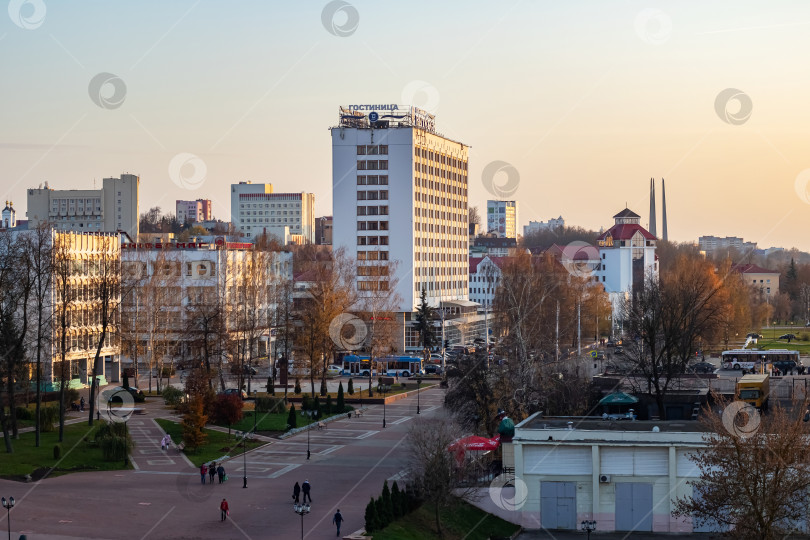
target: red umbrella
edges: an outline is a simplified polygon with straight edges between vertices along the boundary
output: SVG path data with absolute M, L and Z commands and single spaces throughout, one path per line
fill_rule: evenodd
M 496 450 L 500 444 L 500 435 L 497 435 L 491 439 L 479 436 L 470 436 L 459 439 L 453 443 L 448 448 L 449 451 L 454 453 L 459 462 L 463 460 L 465 451 L 489 451 Z

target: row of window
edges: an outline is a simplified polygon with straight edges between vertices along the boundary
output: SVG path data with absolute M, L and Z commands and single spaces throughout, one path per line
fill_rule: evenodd
M 388 205 L 382 205 L 378 206 L 357 206 L 357 215 L 360 216 L 388 215 Z
M 437 276 L 441 275 L 443 276 L 464 275 L 463 269 L 458 267 L 443 267 L 435 268 L 437 267 L 420 268 L 418 267 L 414 269 L 414 275 L 419 276 Z
M 240 216 L 251 216 L 276 215 L 300 215 L 300 211 L 289 211 L 285 210 L 267 211 L 260 210 L 258 211 L 240 211 Z
M 357 200 L 388 200 L 388 190 L 362 190 L 357 192 Z
M 456 181 L 444 182 L 427 178 L 425 177 L 415 176 L 414 181 L 415 188 L 429 190 L 435 190 L 458 195 L 466 195 L 466 177 L 464 177 L 464 182 Z
M 357 246 L 364 246 L 389 245 L 389 236 L 357 236 Z
M 423 158 L 456 168 L 459 168 L 463 170 L 467 170 L 467 162 L 445 154 L 426 149 L 427 148 L 416 147 L 415 154 L 417 158 Z
M 357 185 L 388 185 L 388 175 L 357 175 Z
M 389 261 L 389 252 L 385 251 L 378 251 L 357 251 L 357 261 Z
M 357 155 L 388 155 L 388 145 L 357 145 Z
M 359 291 L 385 291 L 389 290 L 389 282 L 386 280 L 375 281 L 357 281 L 357 287 Z
M 414 289 L 417 293 L 424 289 L 428 292 L 435 290 L 443 290 L 454 289 L 467 288 L 466 282 L 462 281 L 443 281 L 439 282 L 414 282 Z
M 361 265 L 357 267 L 357 275 L 366 277 L 367 276 L 375 276 L 373 277 L 388 276 L 389 274 L 389 268 L 387 265 L 383 266 L 367 266 Z
M 357 160 L 357 170 L 388 170 L 388 160 Z
M 356 224 L 358 225 L 357 230 L 363 231 L 368 230 L 374 231 L 378 230 L 385 231 L 389 230 L 389 221 L 360 221 Z
M 288 208 L 288 203 L 241 203 L 239 208 Z M 296 208 L 300 208 L 300 202 L 298 203 L 289 203 L 289 207 Z

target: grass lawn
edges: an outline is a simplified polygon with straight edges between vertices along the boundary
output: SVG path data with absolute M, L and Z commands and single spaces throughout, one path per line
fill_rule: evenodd
M 256 417 L 256 428 L 258 432 L 270 431 L 279 432 L 285 432 L 287 427 L 288 412 L 280 413 L 260 413 Z M 244 410 L 244 415 L 242 420 L 232 426 L 232 429 L 243 431 L 247 431 L 252 430 L 254 425 L 253 410 Z M 296 413 L 297 427 L 299 428 L 318 421 L 311 418 L 305 415 L 301 416 L 300 404 L 296 404 Z M 339 414 L 346 414 L 354 408 L 346 405 L 346 411 Z M 334 416 L 338 413 L 328 415 L 324 414 L 319 420 Z
M 466 503 L 459 504 L 441 513 L 441 522 L 445 540 L 487 540 L 491 538 L 507 538 L 518 530 L 518 526 L 505 521 Z M 434 510 L 432 506 L 424 504 L 418 510 L 399 520 L 394 522 L 384 529 L 373 533 L 374 540 L 415 540 L 436 539 L 440 538 L 435 528 Z
M 803 327 L 799 327 L 790 329 L 764 328 L 758 332 L 765 337 L 758 340 L 758 343 L 753 346 L 763 349 L 779 349 L 798 350 L 802 354 L 810 354 L 810 340 L 803 340 L 800 338 L 810 338 L 810 330 Z M 800 339 L 792 340 L 789 345 L 786 340 L 777 340 L 779 336 L 791 333 L 795 335 Z
M 199 448 L 194 452 L 185 449 L 184 452 L 191 462 L 198 466 L 220 458 L 225 455 L 240 455 L 242 452 L 242 444 L 241 440 L 237 440 L 233 434 L 229 435 L 218 431 L 204 429 L 207 436 L 207 443 Z M 182 428 L 179 423 L 163 419 L 156 419 L 161 428 L 170 435 L 175 443 L 182 441 Z M 262 445 L 266 443 L 259 441 L 247 441 L 247 451 Z
M 92 429 L 84 423 L 65 425 L 64 440 L 61 444 L 62 452 L 61 460 L 53 459 L 53 448 L 58 442 L 58 431 L 41 433 L 41 447 L 35 447 L 35 434 L 32 432 L 20 434 L 20 439 L 12 441 L 14 451 L 11 455 L 4 452 L 5 443 L 0 443 L 1 456 L 0 461 L 0 477 L 19 479 L 29 473 L 35 478 L 41 477 L 44 469 L 55 468 L 49 475 L 54 476 L 81 471 L 116 470 L 127 468 L 123 465 L 122 460 L 104 461 L 101 449 L 97 446 L 91 447 L 85 441 L 94 439 L 94 432 L 100 425 L 97 421 Z

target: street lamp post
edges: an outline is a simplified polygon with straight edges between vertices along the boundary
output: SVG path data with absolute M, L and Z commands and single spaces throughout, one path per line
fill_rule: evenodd
M 386 384 L 380 384 L 379 389 L 379 390 L 383 395 L 383 405 L 384 411 L 383 424 L 383 428 L 387 427 L 386 426 L 386 401 L 385 397 L 386 393 L 390 390 L 390 385 Z
M 311 456 L 310 447 L 310 428 L 308 424 L 307 429 L 307 460 L 310 460 L 310 454 Z M 310 410 L 305 410 L 307 411 L 302 411 L 302 414 L 306 414 L 307 418 L 311 418 L 313 415 L 314 411 Z
M 7 511 L 8 536 L 8 539 L 11 540 L 10 512 L 10 510 L 14 507 L 15 503 L 14 497 L 10 497 L 8 500 L 4 497 L 2 497 L 2 505 Z
M 587 533 L 588 540 L 590 539 L 590 533 L 596 529 L 596 521 L 592 520 L 585 520 L 581 522 L 581 530 Z
M 243 433 L 243 488 L 247 488 L 247 478 L 246 457 L 246 451 L 247 433 Z
M 127 423 L 128 417 L 125 417 L 124 423 L 125 427 L 124 444 L 124 464 L 125 468 L 128 464 L 128 451 L 127 447 L 128 431 L 128 425 Z
M 421 376 L 417 376 L 417 414 L 420 414 L 420 388 L 422 380 Z
M 304 521 L 303 519 L 304 515 L 309 513 L 311 509 L 310 504 L 306 503 L 302 504 L 296 503 L 294 505 L 294 512 L 301 516 L 301 539 L 303 540 L 304 536 L 304 524 L 303 526 Z

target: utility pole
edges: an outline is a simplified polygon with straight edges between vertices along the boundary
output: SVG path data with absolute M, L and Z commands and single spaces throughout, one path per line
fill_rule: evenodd
M 581 358 L 581 298 L 580 296 L 577 306 L 577 354 L 578 358 Z

